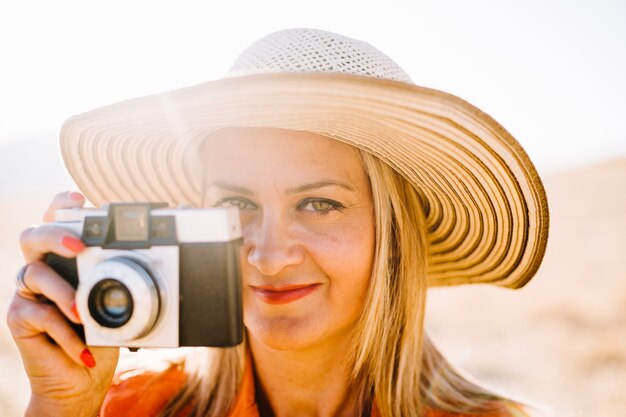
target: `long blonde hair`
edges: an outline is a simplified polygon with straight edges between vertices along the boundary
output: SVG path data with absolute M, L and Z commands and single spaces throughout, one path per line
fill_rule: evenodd
M 362 315 L 357 325 L 348 368 L 351 372 L 352 387 L 358 395 L 365 412 L 374 403 L 382 417 L 401 416 L 423 416 L 427 409 L 461 413 L 496 413 L 512 402 L 488 391 L 467 380 L 450 365 L 425 335 L 423 330 L 427 285 L 426 270 L 428 247 L 424 211 L 419 191 L 387 164 L 366 152 L 360 150 L 360 156 L 371 184 L 375 216 L 376 249 L 370 284 Z M 235 348 L 225 349 L 200 348 L 184 363 L 190 378 L 186 385 L 161 413 L 163 417 L 174 416 L 192 402 L 192 417 L 222 416 L 227 414 L 234 401 L 243 371 L 245 343 Z

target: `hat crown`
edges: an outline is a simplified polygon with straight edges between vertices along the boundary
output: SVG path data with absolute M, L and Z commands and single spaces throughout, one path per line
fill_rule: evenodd
M 297 72 L 340 73 L 400 81 L 412 84 L 411 80 L 401 67 L 387 56 L 368 43 L 330 32 L 314 29 L 288 29 L 273 33 L 260 39 L 251 45 L 239 55 L 226 75 L 230 77 L 281 72 Z

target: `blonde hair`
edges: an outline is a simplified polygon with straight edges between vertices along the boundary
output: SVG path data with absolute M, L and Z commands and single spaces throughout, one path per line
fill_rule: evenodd
M 423 327 L 427 286 L 426 271 L 428 248 L 424 210 L 419 191 L 392 168 L 367 152 L 358 151 L 371 184 L 375 216 L 376 249 L 370 284 L 363 311 L 357 326 L 349 363 L 352 376 L 352 388 L 356 392 L 365 411 L 374 403 L 382 417 L 401 416 L 423 416 L 426 409 L 462 413 L 504 412 L 512 402 L 483 389 L 460 375 L 443 357 L 423 332 Z M 192 402 L 192 417 L 222 416 L 227 414 L 234 401 L 243 372 L 245 343 L 235 348 L 225 349 L 200 348 L 185 363 L 189 376 L 187 384 L 162 412 L 161 416 L 174 416 Z

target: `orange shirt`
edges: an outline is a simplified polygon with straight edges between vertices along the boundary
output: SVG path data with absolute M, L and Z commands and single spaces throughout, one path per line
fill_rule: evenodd
M 100 417 L 154 417 L 177 392 L 182 388 L 186 381 L 186 375 L 179 366 L 174 365 L 162 372 L 142 371 L 132 371 L 124 373 L 113 382 L 101 408 Z M 227 417 L 260 417 L 255 398 L 254 378 L 248 357 L 239 391 L 234 404 Z M 454 414 L 438 411 L 428 410 L 425 417 L 464 417 L 460 414 Z M 185 417 L 189 415 L 191 407 L 189 407 L 176 417 Z M 375 405 L 371 413 L 371 417 L 380 417 Z M 473 417 L 505 417 L 501 414 L 495 415 L 487 414 Z M 517 415 L 512 408 L 509 417 Z

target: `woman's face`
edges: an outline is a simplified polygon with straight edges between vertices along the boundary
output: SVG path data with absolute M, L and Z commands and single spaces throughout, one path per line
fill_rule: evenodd
M 251 337 L 270 347 L 287 350 L 304 348 L 323 343 L 332 343 L 347 336 L 359 318 L 369 283 L 375 244 L 373 206 L 370 185 L 356 149 L 340 142 L 311 133 L 265 128 L 238 128 L 223 130 L 212 136 L 205 153 L 207 167 L 205 206 L 229 207 L 234 206 L 240 209 L 244 243 L 242 249 L 244 320 Z

